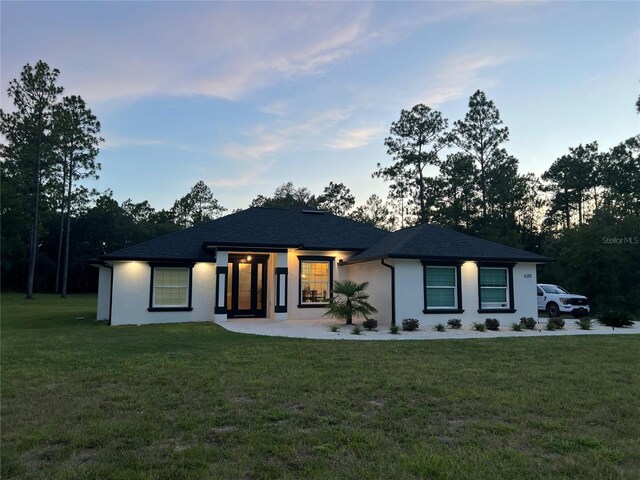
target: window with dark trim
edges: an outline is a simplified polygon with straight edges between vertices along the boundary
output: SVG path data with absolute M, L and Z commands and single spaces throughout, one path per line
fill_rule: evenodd
M 298 306 L 304 308 L 323 308 L 329 301 L 332 296 L 333 282 L 333 267 L 334 257 L 316 256 L 299 256 L 299 293 Z
M 478 264 L 478 280 L 479 312 L 486 313 L 515 312 L 514 305 L 513 280 L 513 265 L 487 264 Z
M 461 268 L 460 264 L 454 264 L 438 263 L 423 261 L 424 308 L 422 313 L 463 313 L 462 304 L 461 281 Z
M 193 264 L 175 265 L 151 264 L 151 274 L 149 304 L 148 311 L 192 311 L 192 270 Z

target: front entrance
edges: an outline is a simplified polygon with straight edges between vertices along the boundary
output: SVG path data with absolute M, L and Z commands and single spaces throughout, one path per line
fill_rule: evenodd
M 227 299 L 227 314 L 228 318 L 243 317 L 266 317 L 266 306 L 267 256 L 237 255 L 229 255 Z

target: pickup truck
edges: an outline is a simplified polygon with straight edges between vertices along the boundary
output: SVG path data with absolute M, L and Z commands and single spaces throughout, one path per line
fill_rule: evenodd
M 588 315 L 590 311 L 589 303 L 587 297 L 580 295 L 570 293 L 565 289 L 559 286 L 550 284 L 537 284 L 537 306 L 539 311 L 546 311 L 550 317 L 556 317 L 564 313 L 570 314 L 577 318 Z

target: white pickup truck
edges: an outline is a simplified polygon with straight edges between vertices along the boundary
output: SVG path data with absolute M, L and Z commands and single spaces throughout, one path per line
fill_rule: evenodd
M 580 295 L 570 293 L 560 286 L 549 284 L 537 284 L 537 306 L 539 311 L 546 311 L 550 317 L 556 317 L 564 313 L 570 314 L 577 318 L 588 315 L 590 309 L 587 297 Z

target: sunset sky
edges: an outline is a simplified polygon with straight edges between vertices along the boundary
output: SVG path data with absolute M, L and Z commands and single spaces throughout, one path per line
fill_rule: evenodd
M 149 200 L 154 208 L 167 208 L 199 180 L 204 180 L 226 208 L 246 207 L 257 194 L 270 194 L 281 183 L 291 181 L 318 194 L 330 181 L 344 182 L 362 203 L 372 192 L 386 197 L 387 184 L 370 176 L 378 162 L 389 162 L 383 142 L 391 124 L 402 110 L 421 102 L 441 111 L 451 123 L 465 114 L 469 96 L 479 88 L 495 101 L 512 136 L 506 149 L 520 160 L 521 171 L 541 173 L 570 147 L 596 140 L 605 150 L 640 131 L 640 123 L 634 105 L 640 91 L 640 2 L 333 3 L 83 2 L 1 2 L 1 45 L 2 109 L 12 109 L 5 92 L 9 81 L 18 75 L 22 65 L 41 59 L 61 70 L 60 83 L 68 94 L 81 94 L 101 121 L 105 140 L 98 158 L 103 167 L 96 189 L 112 188 L 116 200 Z

